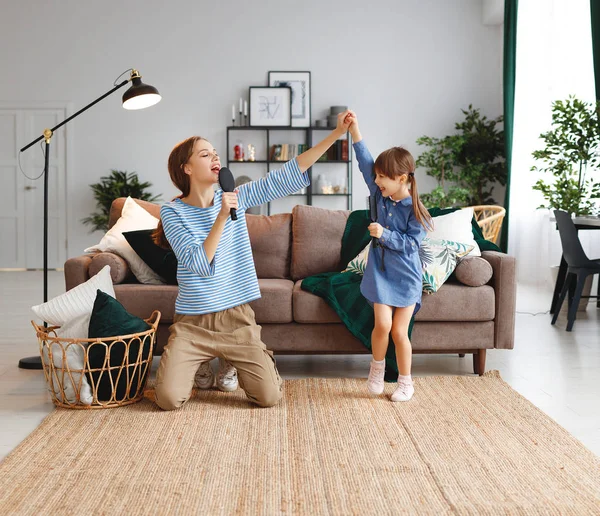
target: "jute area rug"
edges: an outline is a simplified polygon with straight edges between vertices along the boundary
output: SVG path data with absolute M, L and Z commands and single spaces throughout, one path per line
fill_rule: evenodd
M 217 391 L 199 392 L 179 411 L 163 412 L 151 402 L 151 390 L 144 401 L 132 406 L 98 411 L 55 410 L 0 466 L 0 514 L 399 514 L 600 514 L 600 460 L 566 431 L 506 384 L 495 371 L 480 377 L 428 377 L 416 379 L 416 394 L 411 402 L 394 404 L 383 397 L 373 398 L 365 394 L 365 381 L 352 379 L 310 379 L 285 381 L 285 399 L 276 408 L 262 409 L 250 406 L 241 390 L 229 395 Z M 395 386 L 386 385 L 387 395 Z

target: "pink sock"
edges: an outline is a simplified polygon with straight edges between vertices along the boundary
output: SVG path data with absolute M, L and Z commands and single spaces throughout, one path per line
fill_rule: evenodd
M 398 382 L 400 382 L 408 384 L 412 383 L 412 378 L 410 374 L 408 375 L 399 375 L 398 378 Z

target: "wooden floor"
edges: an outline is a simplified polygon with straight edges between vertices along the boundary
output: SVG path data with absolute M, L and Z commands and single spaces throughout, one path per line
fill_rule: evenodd
M 514 350 L 488 350 L 486 369 L 497 369 L 510 385 L 558 422 L 591 450 L 600 456 L 600 345 L 600 310 L 591 301 L 586 312 L 579 315 L 572 332 L 565 332 L 566 320 L 562 315 L 555 326 L 550 326 L 550 314 L 530 315 L 525 313 L 546 312 L 550 302 L 551 292 L 520 287 L 518 292 L 517 311 L 516 328 L 516 341 Z M 38 425 L 53 407 L 46 389 L 42 371 L 21 370 L 16 366 L 20 357 L 38 354 L 37 343 L 30 321 L 32 317 L 29 307 L 42 301 L 42 272 L 0 272 L 0 308 L 4 323 L 0 339 L 0 459 L 7 454 Z M 367 377 L 369 356 L 338 356 L 280 356 L 277 360 L 280 373 L 285 379 L 311 377 Z M 414 376 L 473 374 L 471 356 L 460 358 L 456 355 L 414 355 L 413 372 Z M 64 292 L 63 272 L 51 271 L 50 276 L 50 298 Z

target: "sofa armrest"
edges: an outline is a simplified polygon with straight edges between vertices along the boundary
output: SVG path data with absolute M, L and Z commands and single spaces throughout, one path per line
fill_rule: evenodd
M 494 251 L 483 251 L 481 256 L 491 264 L 493 271 L 493 275 L 489 283 L 494 288 L 495 294 L 495 312 L 494 347 L 500 349 L 512 349 L 514 345 L 515 322 L 516 306 L 516 291 L 517 287 L 516 276 L 516 259 L 512 256 L 502 253 Z
M 65 262 L 64 266 L 65 286 L 67 291 L 82 283 L 86 282 L 89 278 L 89 267 L 93 255 L 82 255 L 74 258 L 70 258 Z
M 100 253 L 84 255 L 66 260 L 64 268 L 66 291 L 86 281 L 95 275 L 108 264 L 110 267 L 111 277 L 113 284 L 120 284 L 134 278 L 131 270 L 126 260 L 116 254 L 109 252 L 98 252 Z

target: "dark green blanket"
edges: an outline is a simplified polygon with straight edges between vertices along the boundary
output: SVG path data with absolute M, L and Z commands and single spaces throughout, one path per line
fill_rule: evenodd
M 350 272 L 341 273 L 337 272 L 332 272 L 311 276 L 303 280 L 301 286 L 303 290 L 310 292 L 323 298 L 334 310 L 352 334 L 371 351 L 371 335 L 374 325 L 374 311 L 360 292 L 361 275 Z M 371 239 L 367 227 L 371 223 L 368 210 L 359 210 L 351 213 L 348 219 L 342 238 L 342 244 L 340 261 L 342 270 L 346 268 L 349 262 L 356 257 Z M 386 356 L 386 381 L 396 381 L 398 373 L 394 345 L 390 337 L 390 342 Z M 473 235 L 481 250 L 501 251 L 496 245 L 484 239 L 482 232 L 474 218 L 472 224 Z M 429 210 L 430 214 L 434 217 L 450 213 L 460 208 L 443 209 L 434 208 Z M 410 337 L 414 323 L 414 316 L 409 324 L 409 337 Z

